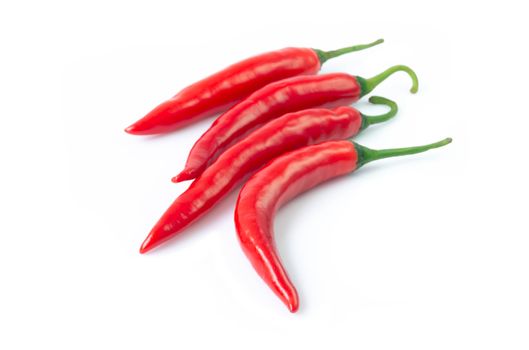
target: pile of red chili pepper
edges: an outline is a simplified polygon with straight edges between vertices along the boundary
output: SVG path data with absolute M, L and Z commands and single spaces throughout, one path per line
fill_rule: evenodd
M 368 99 L 370 103 L 388 106 L 389 110 L 383 114 L 375 116 L 365 115 L 350 105 L 369 93 L 393 73 L 401 71 L 407 73 L 412 81 L 411 93 L 418 91 L 418 79 L 414 71 L 407 66 L 395 65 L 368 79 L 343 73 L 317 74 L 324 62 L 347 53 L 363 50 L 382 43 L 381 39 L 369 44 L 352 46 L 332 51 L 304 48 L 287 48 L 262 54 L 243 60 L 185 88 L 124 130 L 132 135 L 147 135 L 171 132 L 203 118 L 221 113 L 192 147 L 183 170 L 173 178 L 173 182 L 193 180 L 188 189 L 178 196 L 156 223 L 141 246 L 140 252 L 145 253 L 177 235 L 207 212 L 233 189 L 244 182 L 235 207 L 235 226 L 242 249 L 259 275 L 293 313 L 299 308 L 298 295 L 281 262 L 274 240 L 273 223 L 275 212 L 285 203 L 302 192 L 335 177 L 351 173 L 370 162 L 378 159 L 419 153 L 451 143 L 450 137 L 432 144 L 414 147 L 374 150 L 351 141 L 352 137 L 373 124 L 385 122 L 397 114 L 398 108 L 396 103 L 384 97 L 373 96 Z

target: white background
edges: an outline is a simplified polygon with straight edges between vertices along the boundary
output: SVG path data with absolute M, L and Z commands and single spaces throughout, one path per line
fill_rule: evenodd
M 1 158 L 0 349 L 182 349 L 200 348 L 269 349 L 273 347 L 383 349 L 529 349 L 529 329 L 527 141 L 529 118 L 527 111 L 527 12 L 513 1 L 423 2 L 399 1 L 277 1 L 55 2 L 3 2 L 0 6 L 0 134 Z M 291 315 L 253 271 L 237 244 L 232 218 L 236 191 L 184 234 L 162 248 L 143 256 L 137 252 L 142 241 L 162 212 L 188 184 L 173 184 L 168 180 L 181 169 L 191 146 L 211 122 L 211 118 L 164 137 L 133 137 L 122 129 L 183 87 L 235 61 L 260 52 L 290 46 L 330 49 L 383 38 L 384 45 L 327 62 L 322 72 L 343 71 L 368 77 L 396 63 L 412 66 L 421 78 L 419 94 L 408 94 L 409 81 L 402 72 L 387 80 L 375 93 L 397 100 L 401 112 L 392 122 L 368 129 L 357 141 L 374 149 L 430 143 L 451 135 L 455 140 L 450 146 L 413 157 L 382 161 L 311 191 L 282 208 L 276 220 L 277 243 L 285 264 L 300 294 L 300 311 Z M 362 101 L 356 105 L 367 114 L 384 111 Z

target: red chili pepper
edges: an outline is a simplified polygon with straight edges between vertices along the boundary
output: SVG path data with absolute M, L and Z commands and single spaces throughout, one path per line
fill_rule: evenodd
M 177 182 L 192 179 L 201 174 L 222 152 L 257 128 L 265 123 L 286 113 L 319 106 L 332 107 L 351 103 L 370 92 L 380 83 L 395 72 L 403 71 L 409 74 L 413 81 L 412 94 L 418 90 L 418 80 L 416 74 L 406 66 L 399 65 L 390 68 L 378 75 L 369 79 L 357 77 L 342 73 L 335 73 L 313 76 L 294 77 L 270 84 L 252 94 L 219 117 L 194 145 L 188 157 L 185 169 L 173 179 Z
M 397 106 L 394 102 L 381 97 L 371 97 L 370 102 L 389 106 L 391 111 L 379 116 L 365 116 L 355 109 L 350 107 L 340 107 L 333 110 L 323 109 L 311 109 L 285 115 L 266 124 L 262 128 L 258 129 L 223 153 L 201 176 L 196 179 L 186 191 L 177 198 L 153 228 L 141 247 L 139 252 L 144 253 L 179 233 L 186 227 L 206 212 L 232 189 L 239 184 L 253 171 L 272 159 L 283 153 L 312 144 L 330 140 L 344 139 L 353 136 L 370 125 L 388 120 L 397 113 Z
M 144 117 L 124 130 L 130 134 L 143 135 L 166 133 L 180 128 L 202 118 L 224 111 L 238 101 L 271 82 L 294 76 L 316 74 L 320 69 L 322 64 L 329 59 L 340 56 L 344 54 L 361 50 L 380 44 L 384 41 L 380 39 L 372 43 L 348 47 L 332 51 L 325 51 L 307 48 L 286 48 L 281 50 L 264 53 L 244 60 L 234 64 L 212 75 L 185 88 L 170 99 L 162 103 Z
M 235 211 L 235 223 L 241 247 L 256 271 L 280 299 L 284 302 L 291 312 L 295 312 L 298 308 L 298 295 L 283 266 L 275 247 L 273 227 L 273 220 L 277 209 L 289 200 L 301 193 L 329 179 L 352 172 L 368 162 L 384 158 L 418 153 L 446 145 L 452 141 L 448 138 L 439 142 L 423 146 L 384 150 L 373 150 L 349 141 L 331 141 L 299 149 L 283 155 L 272 161 L 249 179 L 240 192 Z

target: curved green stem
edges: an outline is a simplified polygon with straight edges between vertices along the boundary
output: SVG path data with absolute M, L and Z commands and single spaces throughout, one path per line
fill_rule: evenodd
M 360 167 L 369 162 L 385 158 L 402 156 L 414 154 L 424 152 L 428 150 L 441 147 L 446 145 L 452 142 L 452 138 L 447 138 L 435 143 L 419 146 L 403 148 L 388 149 L 380 150 L 376 150 L 370 149 L 366 147 L 353 142 L 358 155 L 357 167 Z
M 359 83 L 361 88 L 361 92 L 360 96 L 362 97 L 371 92 L 375 88 L 382 82 L 390 76 L 396 72 L 402 71 L 408 74 L 412 80 L 412 87 L 410 90 L 411 93 L 416 93 L 418 90 L 418 78 L 415 72 L 410 68 L 406 66 L 402 65 L 397 65 L 387 69 L 383 72 L 371 78 L 367 79 L 357 76 L 357 80 Z
M 313 49 L 317 54 L 321 65 L 328 60 L 348 53 L 363 50 L 375 46 L 384 42 L 384 39 L 380 39 L 368 44 L 364 44 L 347 47 L 335 50 L 329 51 L 325 51 L 317 49 Z
M 393 101 L 383 97 L 377 96 L 373 96 L 369 98 L 369 102 L 376 105 L 384 105 L 389 106 L 390 110 L 384 114 L 376 116 L 371 116 L 365 115 L 361 113 L 362 121 L 361 130 L 363 130 L 369 126 L 373 124 L 384 122 L 392 118 L 397 114 L 398 110 L 398 105 Z

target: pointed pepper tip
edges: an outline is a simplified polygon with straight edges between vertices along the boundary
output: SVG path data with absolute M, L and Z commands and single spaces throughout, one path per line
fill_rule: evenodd
M 140 254 L 144 254 L 151 250 L 153 247 L 152 235 L 150 234 L 149 234 L 142 244 L 139 250 Z

